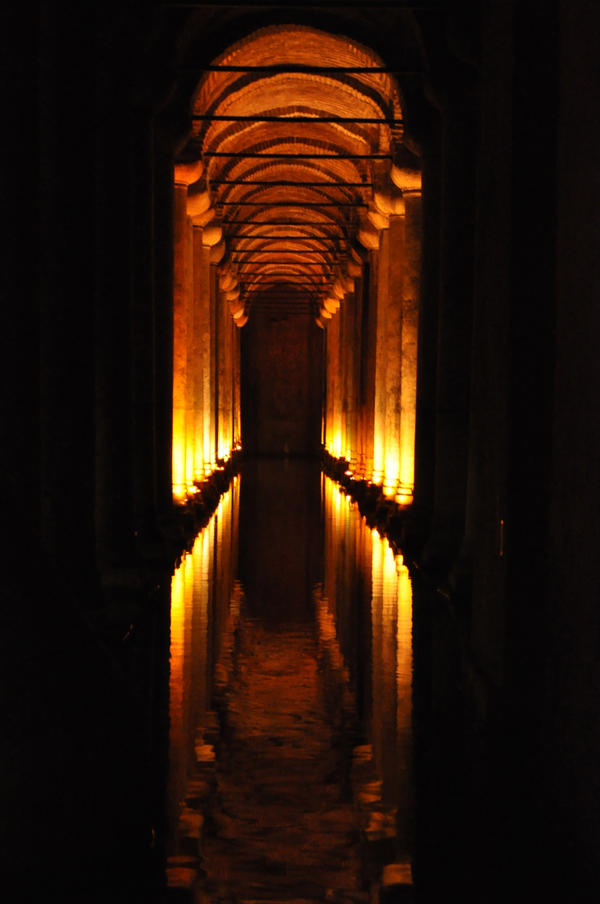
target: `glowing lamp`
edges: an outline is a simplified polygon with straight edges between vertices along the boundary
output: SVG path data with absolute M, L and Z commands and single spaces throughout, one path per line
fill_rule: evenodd
M 245 314 L 240 318 L 238 319 L 234 319 L 234 322 L 237 327 L 242 328 L 248 321 L 248 316 L 249 315 Z

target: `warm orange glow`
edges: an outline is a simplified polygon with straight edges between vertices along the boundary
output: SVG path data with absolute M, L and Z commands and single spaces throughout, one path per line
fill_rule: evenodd
M 395 822 L 399 856 L 410 856 L 411 844 L 412 782 L 412 589 L 409 574 L 401 555 L 395 555 L 389 543 L 357 513 L 356 506 L 330 478 L 323 478 L 323 493 L 325 536 L 325 571 L 323 584 L 315 595 L 320 641 L 341 670 L 346 666 L 339 640 L 345 630 L 342 622 L 348 598 L 355 591 L 357 570 L 366 593 L 363 603 L 370 613 L 369 652 L 364 664 L 370 668 L 369 685 L 369 708 L 367 734 L 382 787 L 382 799 L 386 807 L 399 809 Z
M 176 803 L 184 799 L 188 782 L 195 772 L 195 758 L 194 747 L 211 705 L 213 678 L 211 666 L 215 659 L 215 651 L 221 648 L 223 633 L 232 630 L 231 619 L 239 614 L 239 602 L 233 593 L 233 566 L 237 553 L 237 514 L 239 481 L 234 480 L 228 492 L 224 494 L 210 522 L 196 538 L 192 551 L 184 555 L 171 580 L 169 710 L 170 734 L 169 765 L 169 799 Z M 177 813 L 172 815 L 170 832 L 175 833 Z
M 235 442 L 240 440 L 239 338 L 229 309 L 218 289 L 211 257 L 220 229 L 204 223 L 206 216 L 189 215 L 197 211 L 197 191 L 190 204 L 187 183 L 177 182 L 175 188 L 175 224 L 173 324 L 174 334 L 173 357 L 172 488 L 174 502 L 180 503 L 195 495 L 197 482 L 204 480 L 217 468 L 217 460 L 228 461 Z M 226 274 L 220 285 L 234 286 L 235 276 Z M 215 343 L 213 334 L 215 330 L 219 341 Z
M 402 556 L 395 556 L 387 540 L 374 533 L 373 538 L 372 572 L 373 590 L 372 629 L 374 646 L 380 650 L 379 656 L 374 652 L 374 679 L 373 693 L 377 700 L 374 716 L 373 741 L 375 756 L 380 765 L 391 799 L 398 800 L 410 795 L 410 784 L 406 777 L 408 769 L 398 770 L 394 763 L 406 760 L 412 729 L 412 588 L 407 568 L 403 564 Z M 390 731 L 396 743 L 390 743 Z

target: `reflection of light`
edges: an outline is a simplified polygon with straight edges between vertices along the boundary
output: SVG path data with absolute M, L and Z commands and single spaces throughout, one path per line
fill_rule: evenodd
M 169 800 L 175 809 L 184 798 L 188 781 L 195 771 L 194 741 L 209 709 L 212 684 L 212 667 L 223 622 L 222 614 L 228 603 L 232 578 L 232 565 L 236 558 L 237 540 L 237 522 L 234 508 L 238 499 L 235 480 L 232 487 L 222 495 L 215 513 L 208 524 L 197 536 L 191 552 L 184 555 L 171 580 L 169 707 L 170 732 L 169 745 Z

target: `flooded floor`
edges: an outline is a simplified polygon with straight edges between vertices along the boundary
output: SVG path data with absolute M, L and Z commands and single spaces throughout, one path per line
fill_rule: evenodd
M 397 864 L 391 882 L 409 883 L 413 833 L 412 752 L 412 603 L 410 579 L 400 557 L 369 527 L 349 499 L 312 462 L 267 460 L 248 462 L 173 577 L 171 621 L 168 881 L 171 888 L 193 888 L 199 901 L 302 901 L 369 902 L 381 883 L 384 864 Z

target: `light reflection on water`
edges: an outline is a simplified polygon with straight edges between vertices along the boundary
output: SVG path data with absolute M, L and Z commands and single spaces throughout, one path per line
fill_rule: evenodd
M 291 621 L 311 617 L 321 653 L 325 652 L 328 661 L 327 680 L 337 682 L 339 694 L 352 703 L 363 743 L 371 744 L 386 807 L 397 808 L 397 856 L 409 860 L 412 848 L 412 591 L 408 570 L 386 541 L 368 527 L 354 503 L 330 480 L 304 464 L 270 462 L 248 467 L 225 494 L 209 525 L 199 534 L 191 553 L 184 556 L 172 579 L 170 699 L 169 853 L 177 853 L 177 822 L 179 809 L 195 767 L 194 747 L 210 719 L 213 692 L 232 667 L 235 629 L 244 630 L 240 610 L 280 630 L 287 610 Z M 282 505 L 282 494 L 289 494 L 289 509 Z M 277 513 L 270 516 L 265 509 L 273 502 Z M 321 510 L 310 500 L 318 498 L 320 482 Z
M 412 689 L 413 667 L 412 642 L 412 589 L 409 574 L 401 555 L 395 555 L 388 542 L 368 526 L 355 503 L 324 475 L 322 488 L 324 511 L 324 567 L 323 598 L 335 622 L 343 656 L 350 673 L 358 701 L 362 701 L 362 722 L 366 736 L 373 748 L 373 754 L 383 789 L 383 803 L 397 808 L 398 856 L 409 858 L 412 845 Z
M 204 726 L 206 716 L 210 709 L 215 667 L 236 596 L 234 592 L 234 579 L 237 560 L 237 534 L 239 494 L 239 482 L 236 478 L 220 503 L 209 523 L 197 536 L 192 551 L 184 555 L 172 578 L 171 590 L 170 665 L 169 694 L 169 762 L 168 795 L 169 807 L 167 849 L 173 851 L 176 847 L 175 840 L 179 805 L 185 796 L 187 786 L 195 767 L 195 741 Z

